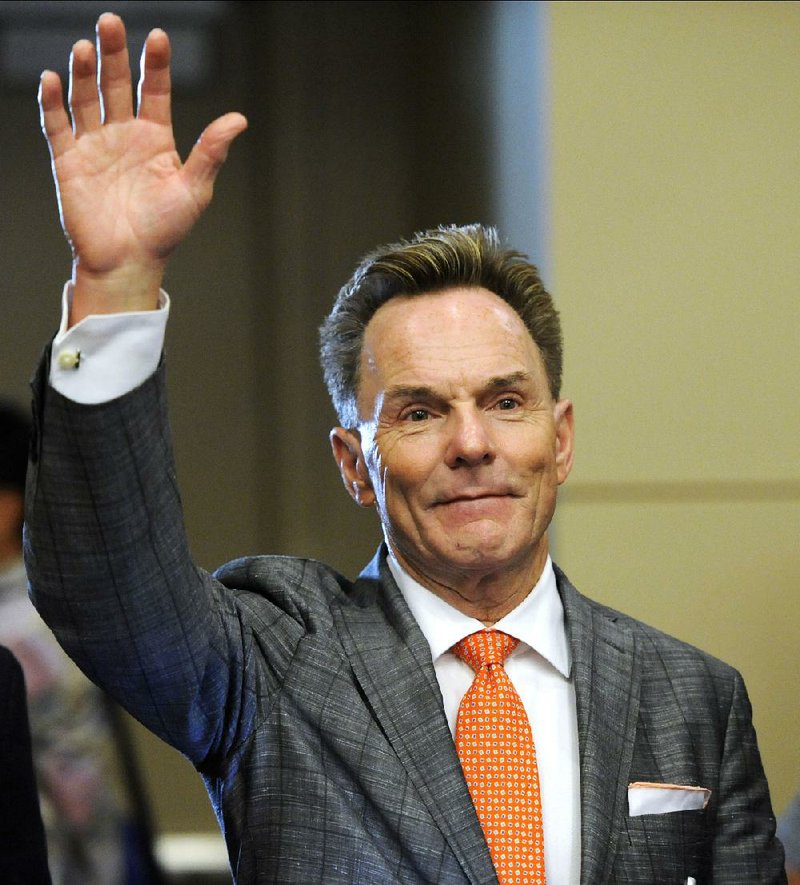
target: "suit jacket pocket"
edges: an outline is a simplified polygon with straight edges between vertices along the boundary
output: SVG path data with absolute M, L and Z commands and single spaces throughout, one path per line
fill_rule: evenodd
M 687 877 L 694 877 L 699 884 L 708 880 L 707 862 L 708 856 L 706 817 L 703 811 L 679 811 L 661 814 L 648 814 L 624 818 L 625 831 L 620 835 L 613 879 L 614 883 L 647 883 L 651 885 L 670 885 L 686 882 Z

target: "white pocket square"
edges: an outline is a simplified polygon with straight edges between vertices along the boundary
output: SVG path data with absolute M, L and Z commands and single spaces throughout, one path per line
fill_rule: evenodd
M 657 814 L 681 811 L 704 810 L 711 795 L 711 790 L 701 787 L 659 783 L 635 782 L 628 785 L 629 816 L 637 816 L 647 814 Z

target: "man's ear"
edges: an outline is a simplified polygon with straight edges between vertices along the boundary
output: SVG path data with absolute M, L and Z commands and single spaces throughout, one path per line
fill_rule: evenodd
M 572 467 L 574 456 L 574 417 L 572 401 L 564 399 L 558 401 L 554 407 L 554 415 L 556 434 L 556 462 L 558 483 L 562 484 L 567 479 Z
M 329 436 L 334 459 L 337 463 L 344 486 L 356 503 L 363 507 L 373 506 L 375 502 L 375 495 L 367 467 L 360 439 L 358 432 L 335 426 L 331 431 Z

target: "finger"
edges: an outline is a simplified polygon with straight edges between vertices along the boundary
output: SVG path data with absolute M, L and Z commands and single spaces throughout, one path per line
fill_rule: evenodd
M 97 21 L 97 39 L 99 47 L 100 67 L 100 88 L 103 105 L 103 120 L 107 123 L 124 121 L 130 119 L 133 113 L 130 69 L 125 29 L 122 19 L 112 13 L 104 13 Z
M 166 33 L 160 29 L 154 29 L 148 36 L 143 48 L 141 63 L 141 76 L 139 86 L 139 117 L 163 125 L 171 125 L 170 43 Z
M 84 133 L 99 128 L 101 121 L 101 111 L 97 86 L 96 53 L 93 44 L 87 40 L 82 40 L 74 45 L 70 59 L 70 73 L 69 104 L 72 116 L 74 133 L 78 137 Z
M 192 150 L 183 168 L 183 175 L 188 185 L 199 195 L 204 194 L 206 199 L 210 198 L 210 192 L 218 172 L 226 158 L 231 144 L 236 137 L 247 128 L 248 123 L 244 116 L 236 112 L 227 114 L 211 123 L 204 131 Z
M 74 139 L 68 114 L 64 106 L 61 81 L 57 73 L 50 71 L 45 71 L 41 74 L 38 97 L 41 125 L 49 146 L 52 158 L 57 158 L 72 146 Z

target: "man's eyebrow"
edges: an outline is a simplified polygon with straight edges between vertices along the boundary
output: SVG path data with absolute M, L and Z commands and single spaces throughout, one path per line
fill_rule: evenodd
M 487 389 L 495 390 L 510 387 L 529 382 L 532 377 L 531 373 L 524 371 L 518 371 L 508 375 L 500 376 L 490 379 L 486 386 Z
M 437 394 L 433 388 L 426 386 L 394 386 L 386 389 L 384 396 L 384 400 L 422 400 L 441 399 L 441 394 Z
M 442 394 L 431 387 L 424 385 L 409 386 L 400 385 L 387 388 L 384 395 L 384 400 L 401 400 L 405 401 L 418 400 L 440 400 L 444 398 Z M 532 377 L 531 373 L 526 371 L 517 371 L 507 375 L 497 376 L 489 379 L 484 386 L 485 390 L 492 391 L 512 387 L 529 382 Z

